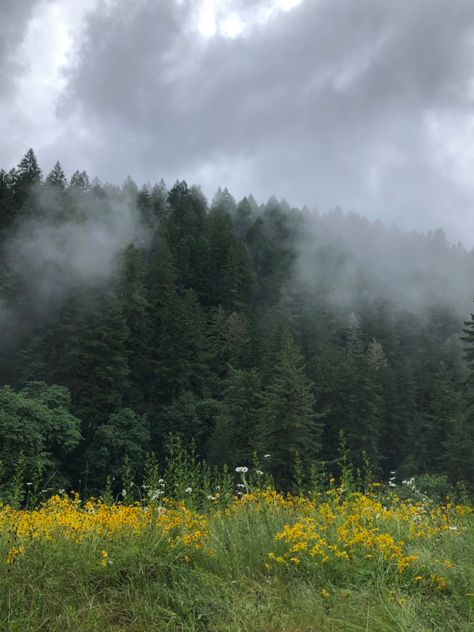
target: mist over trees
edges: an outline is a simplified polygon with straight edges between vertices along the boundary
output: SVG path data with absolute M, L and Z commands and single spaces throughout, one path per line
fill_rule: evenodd
M 140 473 L 146 452 L 155 452 L 162 460 L 170 433 L 178 436 L 213 464 L 247 465 L 255 454 L 271 453 L 270 467 L 279 486 L 292 485 L 292 461 L 298 453 L 307 469 L 315 461 L 337 471 L 339 441 L 342 430 L 356 468 L 369 458 L 378 476 L 443 473 L 474 488 L 474 321 L 469 311 L 474 293 L 474 256 L 460 244 L 449 244 L 442 231 L 410 234 L 337 209 L 325 214 L 296 209 L 273 198 L 259 206 L 251 195 L 237 202 L 228 191 L 219 189 L 210 205 L 198 187 L 177 181 L 169 191 L 164 183 L 138 186 L 129 178 L 121 187 L 104 184 L 77 170 L 68 181 L 59 163 L 45 177 L 30 149 L 15 170 L 0 172 L 0 456 L 8 480 L 21 453 L 28 476 L 38 473 L 77 488 L 87 475 L 90 488 L 102 489 L 108 476 L 119 476 L 125 459 Z

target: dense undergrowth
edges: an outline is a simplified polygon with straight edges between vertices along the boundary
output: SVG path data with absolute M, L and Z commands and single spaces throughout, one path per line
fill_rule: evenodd
M 474 518 L 469 504 L 455 501 L 434 502 L 411 486 L 370 484 L 360 492 L 347 480 L 337 485 L 333 479 L 323 488 L 284 494 L 265 484 L 257 486 L 245 466 L 236 473 L 238 487 L 229 487 L 230 474 L 201 493 L 189 484 L 178 494 L 167 494 L 167 481 L 157 477 L 141 487 L 142 498 L 133 499 L 123 488 L 120 502 L 109 497 L 83 499 L 65 492 L 53 495 L 36 506 L 2 504 L 0 511 L 0 630 L 85 630 L 148 631 L 152 630 L 287 631 L 467 631 L 474 628 Z

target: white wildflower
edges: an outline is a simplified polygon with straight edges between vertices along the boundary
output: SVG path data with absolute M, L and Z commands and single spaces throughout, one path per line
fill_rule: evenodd
M 266 459 L 271 457 L 271 454 L 267 453 L 268 454 L 264 454 L 264 457 L 262 457 Z
M 260 476 L 261 475 L 263 475 L 263 471 L 257 469 L 256 472 L 256 474 Z
M 244 473 L 244 474 L 248 472 L 248 467 L 244 466 L 238 466 L 240 467 L 236 467 L 235 471 L 240 473 Z
M 191 493 L 192 491 L 192 487 L 188 487 L 184 490 L 185 492 L 186 493 Z

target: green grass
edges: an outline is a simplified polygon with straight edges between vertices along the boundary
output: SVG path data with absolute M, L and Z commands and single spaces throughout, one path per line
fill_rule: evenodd
M 45 631 L 126 632 L 174 631 L 255 632 L 466 632 L 474 630 L 474 519 L 472 513 L 461 517 L 457 534 L 437 537 L 417 544 L 417 572 L 442 567 L 444 560 L 449 559 L 453 566 L 447 570 L 447 588 L 443 592 L 416 585 L 406 573 L 399 575 L 386 563 L 357 563 L 331 567 L 317 563 L 296 565 L 268 565 L 268 551 L 275 549 L 274 534 L 296 517 L 287 509 L 273 511 L 242 509 L 229 516 L 218 514 L 208 518 L 212 556 L 195 549 L 187 562 L 184 548 L 169 546 L 165 537 L 150 529 L 135 536 L 130 535 L 107 541 L 97 535 L 82 543 L 69 542 L 59 536 L 50 542 L 32 541 L 26 552 L 9 565 L 4 562 L 14 537 L 5 529 L 0 535 L 0 630 L 7 632 Z M 107 547 L 110 562 L 104 568 L 100 562 L 100 550 Z

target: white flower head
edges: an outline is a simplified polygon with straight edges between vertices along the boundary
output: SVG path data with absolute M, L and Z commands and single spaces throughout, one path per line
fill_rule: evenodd
M 263 475 L 263 471 L 257 469 L 256 472 L 256 474 L 260 476 Z
M 192 487 L 188 487 L 184 490 L 185 492 L 186 493 L 191 493 L 192 491 Z
M 215 497 L 211 495 L 208 495 L 207 498 L 208 500 L 213 501 L 215 500 Z
M 244 466 L 240 466 L 235 468 L 235 471 L 240 473 L 244 473 L 244 474 L 248 472 L 248 467 Z
M 165 493 L 161 490 L 151 490 L 148 495 L 150 500 L 153 501 L 157 500 L 158 498 L 164 494 Z
M 242 483 L 238 483 L 237 482 L 236 487 L 240 488 L 244 488 L 246 486 Z
M 266 459 L 271 457 L 271 454 L 267 453 L 265 453 L 263 458 L 264 458 Z

